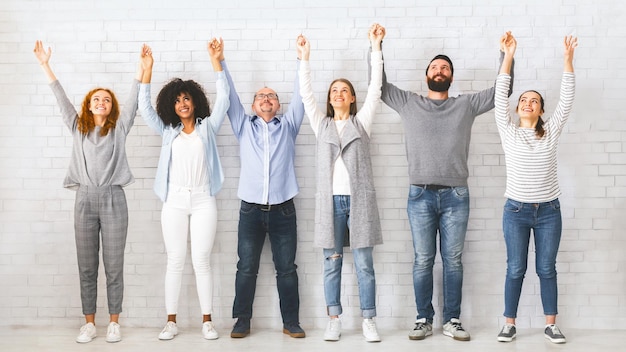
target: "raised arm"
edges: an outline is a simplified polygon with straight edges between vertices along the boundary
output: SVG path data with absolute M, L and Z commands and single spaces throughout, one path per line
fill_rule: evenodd
M 217 39 L 215 37 L 207 43 L 207 47 L 213 68 L 215 72 L 222 71 L 223 69 L 221 63 L 224 57 L 223 50 L 224 52 L 224 44 L 222 38 Z
M 517 44 L 515 39 L 512 35 L 510 31 L 507 31 L 500 39 L 500 50 L 504 53 L 504 57 L 500 69 L 500 74 L 506 74 L 510 75 L 513 59 L 515 52 Z
M 570 35 L 564 38 L 564 72 L 574 72 L 573 64 L 574 52 L 575 49 L 578 45 L 577 38 Z
M 381 48 L 381 44 L 386 32 L 384 27 L 375 22 L 370 28 L 368 34 L 371 49 L 370 60 L 371 72 L 367 95 L 364 101 L 362 108 L 358 111 L 357 116 L 358 119 L 362 124 L 369 136 L 372 124 L 376 110 L 379 106 L 381 101 L 381 94 L 383 62 Z
M 565 123 L 569 117 L 573 104 L 575 92 L 575 78 L 573 64 L 574 51 L 578 44 L 576 37 L 566 36 L 564 39 L 564 71 L 562 76 L 559 101 L 551 118 L 546 122 L 554 132 L 560 134 Z
M 310 64 L 309 60 L 310 54 L 310 43 L 303 35 L 299 35 L 297 39 L 296 44 L 298 55 L 301 59 L 299 70 L 300 80 L 300 93 L 302 97 L 302 101 L 304 105 L 304 109 L 309 119 L 310 124 L 313 131 L 316 136 L 318 131 L 320 121 L 325 117 L 325 113 L 321 110 L 319 108 L 312 89 Z
M 35 56 L 37 59 L 40 65 L 47 77 L 50 83 L 56 81 L 57 79 L 49 65 L 49 60 L 51 56 L 52 51 L 49 46 L 46 52 L 43 46 L 42 41 L 38 40 L 35 44 L 34 51 Z
M 143 69 L 143 75 L 139 90 L 139 103 L 138 101 L 139 110 L 146 124 L 156 132 L 162 135 L 166 126 L 160 118 L 151 103 L 151 85 L 150 85 L 152 73 L 152 69 L 154 61 L 151 48 L 145 44 L 141 56 L 141 65 Z
M 207 48 L 213 68 L 217 75 L 216 86 L 217 93 L 213 110 L 209 118 L 210 124 L 215 133 L 217 134 L 226 116 L 229 105 L 229 85 L 222 67 L 221 62 L 223 59 L 224 44 L 222 39 L 214 38 L 207 43 Z

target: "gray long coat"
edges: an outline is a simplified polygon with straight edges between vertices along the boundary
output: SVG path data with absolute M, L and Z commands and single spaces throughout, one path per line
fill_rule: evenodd
M 321 248 L 334 248 L 334 225 L 332 179 L 335 160 L 341 155 L 348 171 L 350 179 L 351 200 L 350 215 L 350 248 L 372 247 L 378 244 L 382 244 L 382 235 L 374 185 L 369 146 L 370 138 L 355 116 L 350 116 L 340 139 L 336 126 L 332 118 L 325 118 L 320 121 L 317 139 L 317 184 L 314 244 Z

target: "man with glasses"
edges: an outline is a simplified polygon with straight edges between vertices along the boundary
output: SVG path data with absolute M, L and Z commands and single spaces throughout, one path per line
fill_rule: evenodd
M 234 134 L 239 141 L 241 166 L 238 195 L 241 200 L 238 230 L 238 258 L 233 309 L 233 318 L 238 318 L 231 333 L 231 338 L 243 338 L 249 334 L 260 258 L 266 235 L 269 236 L 275 269 L 284 333 L 296 338 L 305 338 L 305 333 L 299 324 L 299 303 L 298 280 L 295 261 L 297 242 L 296 215 L 293 199 L 299 191 L 294 168 L 295 141 L 304 117 L 304 109 L 299 90 L 298 72 L 297 67 L 293 95 L 287 111 L 283 114 L 276 114 L 280 107 L 279 97 L 274 90 L 265 87 L 256 92 L 252 106 L 252 116 L 246 113 L 237 93 L 227 66 L 222 57 L 222 64 L 230 86 L 230 106 L 228 114 Z

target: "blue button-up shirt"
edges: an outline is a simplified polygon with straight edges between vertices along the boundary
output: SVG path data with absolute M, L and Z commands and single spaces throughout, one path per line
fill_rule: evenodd
M 287 112 L 282 115 L 276 115 L 271 121 L 267 122 L 255 115 L 246 114 L 235 88 L 226 63 L 222 60 L 222 66 L 227 78 L 230 87 L 228 116 L 235 136 L 239 142 L 241 167 L 238 192 L 238 197 L 246 202 L 261 204 L 280 204 L 296 196 L 299 190 L 296 177 L 294 164 L 295 152 L 295 141 L 304 117 L 304 108 L 299 91 L 299 81 L 297 71 L 294 86 L 293 95 Z
M 203 119 L 197 118 L 195 128 L 203 143 L 209 180 L 209 192 L 211 196 L 216 195 L 222 187 L 224 176 L 218 152 L 216 141 L 216 136 L 225 117 L 229 102 L 227 98 L 229 87 L 222 71 L 217 71 L 216 76 L 216 100 L 210 116 Z M 164 124 L 151 104 L 150 92 L 151 84 L 140 84 L 139 93 L 139 110 L 147 125 L 162 136 L 162 145 L 154 185 L 154 191 L 164 203 L 167 197 L 173 140 L 180 134 L 183 127 L 182 122 L 174 127 Z

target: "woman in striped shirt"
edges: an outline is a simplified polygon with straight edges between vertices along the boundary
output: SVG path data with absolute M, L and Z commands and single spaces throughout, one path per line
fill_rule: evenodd
M 564 38 L 564 72 L 562 76 L 559 102 L 552 117 L 544 121 L 541 116 L 544 112 L 544 99 L 538 92 L 530 90 L 520 96 L 516 110 L 519 117 L 519 123 L 514 122 L 510 114 L 507 94 L 510 84 L 510 71 L 516 47 L 516 39 L 508 32 L 501 38 L 500 45 L 505 57 L 496 83 L 495 104 L 495 117 L 505 156 L 507 177 L 503 218 L 503 229 L 507 252 L 507 271 L 505 283 L 505 324 L 498 336 L 498 341 L 505 342 L 512 341 L 516 335 L 515 321 L 524 277 L 526 273 L 531 229 L 534 237 L 536 257 L 536 271 L 540 281 L 541 298 L 546 319 L 545 337 L 555 343 L 565 343 L 566 339 L 555 324 L 557 309 L 557 275 L 555 267 L 562 227 L 557 174 L 557 152 L 558 140 L 573 105 L 575 81 L 573 66 L 574 50 L 577 46 L 577 38 L 570 36 Z

